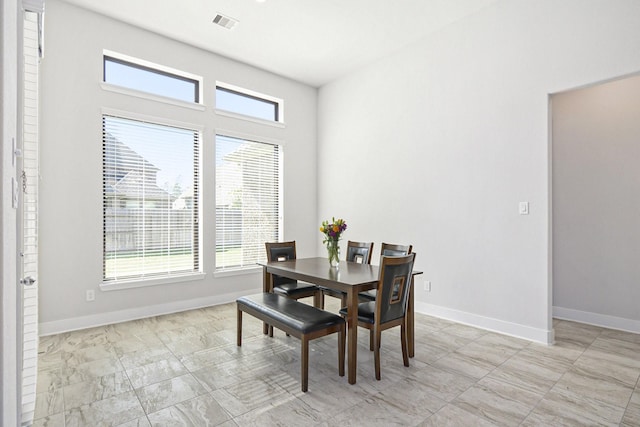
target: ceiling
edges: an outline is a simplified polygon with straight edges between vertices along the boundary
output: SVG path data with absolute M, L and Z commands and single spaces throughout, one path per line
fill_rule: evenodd
M 390 54 L 404 46 L 497 2 L 497 0 L 268 0 L 261 2 L 254 0 L 64 0 L 71 3 L 212 52 L 318 87 L 349 72 Z M 212 23 L 213 18 L 219 13 L 240 21 L 233 29 L 228 30 Z

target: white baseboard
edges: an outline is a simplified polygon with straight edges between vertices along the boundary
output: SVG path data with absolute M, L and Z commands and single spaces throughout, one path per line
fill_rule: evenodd
M 540 329 L 492 318 L 479 315 L 420 302 L 415 301 L 415 311 L 427 315 L 432 316 L 483 329 L 543 344 L 550 345 L 554 343 L 554 331 L 550 330 Z
M 553 317 L 559 319 L 573 321 L 602 327 L 630 332 L 640 334 L 640 321 L 636 320 L 590 312 L 581 311 L 567 308 L 554 306 L 553 309 Z
M 236 300 L 239 297 L 252 292 L 245 290 L 244 291 L 174 302 L 149 306 L 138 307 L 131 309 L 102 313 L 91 315 L 40 323 L 39 326 L 39 335 L 43 336 L 117 323 L 149 317 L 167 314 L 210 306 L 228 303 Z M 262 290 L 257 288 L 256 293 Z

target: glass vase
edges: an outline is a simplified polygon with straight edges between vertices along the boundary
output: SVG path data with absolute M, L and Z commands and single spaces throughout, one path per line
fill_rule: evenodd
M 328 240 L 326 244 L 328 257 L 329 262 L 331 267 L 337 268 L 339 266 L 340 254 L 339 240 Z

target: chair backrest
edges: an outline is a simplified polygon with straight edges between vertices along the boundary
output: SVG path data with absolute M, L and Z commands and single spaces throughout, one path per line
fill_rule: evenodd
M 268 262 L 292 260 L 296 258 L 296 241 L 289 241 L 287 242 L 266 242 L 265 245 Z M 296 280 L 275 275 L 272 275 L 273 281 L 273 286 L 277 286 L 286 283 L 296 283 Z
M 409 293 L 411 285 L 413 267 L 415 259 L 415 252 L 404 256 L 393 256 L 389 257 L 385 256 L 381 256 L 380 275 L 376 300 L 376 308 L 375 321 L 380 324 L 388 322 L 405 316 L 407 309 Z
M 381 251 L 380 256 L 404 256 L 410 254 L 412 251 L 412 245 L 402 245 L 394 244 L 382 243 L 381 247 Z
M 350 262 L 354 262 L 364 264 L 370 264 L 373 251 L 374 242 L 358 242 L 348 241 L 347 252 L 346 257 L 346 261 Z

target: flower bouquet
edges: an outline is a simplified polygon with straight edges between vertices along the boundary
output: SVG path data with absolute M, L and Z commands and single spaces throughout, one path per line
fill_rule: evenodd
M 339 265 L 340 253 L 339 242 L 342 233 L 346 230 L 347 226 L 346 222 L 342 218 L 337 219 L 333 218 L 331 223 L 327 220 L 323 221 L 320 230 L 324 235 L 323 243 L 326 244 L 329 262 L 332 267 L 336 267 Z

